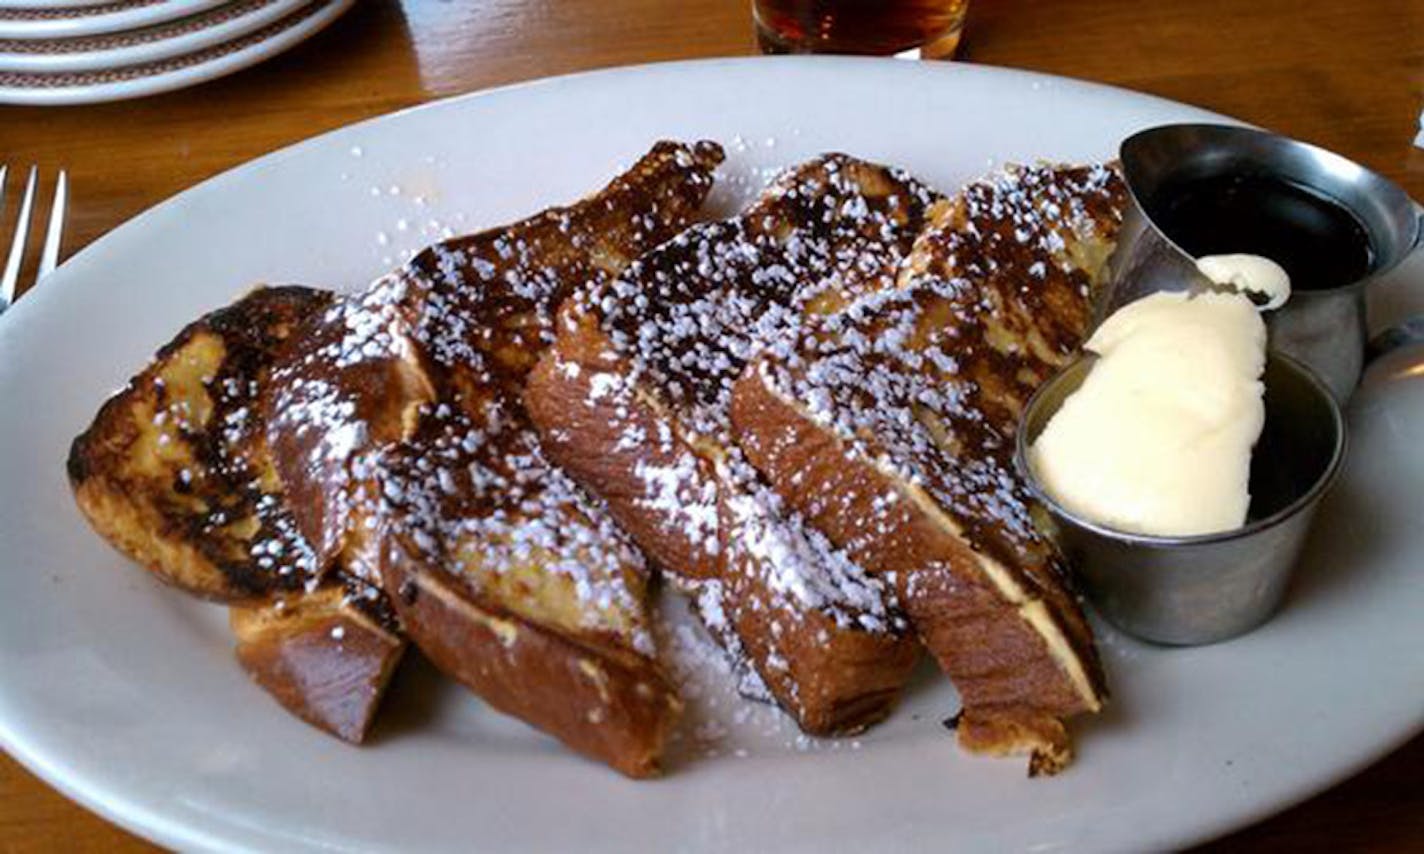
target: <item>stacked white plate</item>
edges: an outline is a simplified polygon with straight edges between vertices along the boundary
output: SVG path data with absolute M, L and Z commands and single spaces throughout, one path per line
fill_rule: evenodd
M 122 0 L 0 0 L 0 104 L 74 104 L 127 99 L 181 88 L 237 71 L 285 50 L 313 35 L 354 4 L 355 0 Z

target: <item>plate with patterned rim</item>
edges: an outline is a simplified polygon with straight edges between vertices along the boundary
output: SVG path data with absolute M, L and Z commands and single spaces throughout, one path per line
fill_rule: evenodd
M 72 9 L 89 6 L 102 5 L 94 0 L 6 0 L 6 2 L 0 2 L 0 10 L 35 10 Z
M 1180 103 L 1057 77 L 954 63 L 797 57 L 731 59 L 624 68 L 548 80 L 446 100 L 347 127 L 256 160 L 175 196 L 87 246 L 0 321 L 0 748 L 70 796 L 131 830 L 178 850 L 543 851 L 1133 851 L 1178 849 L 1258 820 L 1344 779 L 1424 727 L 1424 583 L 1424 445 L 1424 352 L 1398 351 L 1372 367 L 1350 408 L 1351 449 L 1337 486 L 1323 505 L 1285 606 L 1267 625 L 1232 641 L 1181 650 L 1149 646 L 1097 627 L 1114 698 L 1102 715 L 1074 723 L 1078 759 L 1060 776 L 1028 780 L 1024 763 L 966 755 L 939 723 L 959 706 L 951 684 L 926 669 L 888 720 L 854 739 L 809 739 L 772 708 L 739 700 L 717 658 L 683 657 L 681 642 L 664 645 L 674 662 L 701 662 L 708 689 L 684 694 L 690 708 L 679 759 L 663 780 L 635 782 L 576 755 L 418 665 L 399 675 L 370 743 L 354 749 L 287 715 L 235 665 L 225 611 L 167 589 L 95 537 L 74 507 L 63 469 L 68 444 L 105 398 L 182 325 L 264 281 L 358 288 L 449 228 L 467 233 L 576 198 L 599 186 L 661 138 L 722 140 L 729 155 L 717 179 L 730 208 L 780 167 L 831 149 L 902 167 L 948 192 L 1006 162 L 1110 159 L 1123 136 L 1158 123 L 1230 120 Z M 1424 283 L 1424 258 L 1415 256 L 1381 290 Z
M 161 37 L 155 41 L 125 41 L 124 34 L 86 39 L 107 44 L 105 51 L 138 59 L 136 63 L 109 66 L 96 60 L 100 53 L 80 56 L 81 67 L 71 70 L 5 70 L 0 56 L 0 104 L 63 105 L 122 100 L 179 89 L 229 74 L 276 55 L 311 37 L 351 7 L 356 0 L 252 0 L 231 4 L 236 17 L 223 17 L 223 8 L 197 17 L 201 22 L 187 29 L 181 21 L 152 29 Z M 56 61 L 40 59 L 31 52 L 31 62 Z M 179 48 L 173 53 L 166 52 L 169 47 Z
M 0 39 L 0 71 L 47 73 L 100 71 L 155 62 L 192 53 L 231 41 L 275 23 L 312 0 L 237 0 L 187 17 L 144 28 L 92 35 L 50 39 Z
M 41 8 L 0 7 L 0 38 L 63 38 L 116 32 L 153 25 L 181 18 L 223 5 L 228 0 L 123 0 L 104 4 L 79 6 L 56 6 Z

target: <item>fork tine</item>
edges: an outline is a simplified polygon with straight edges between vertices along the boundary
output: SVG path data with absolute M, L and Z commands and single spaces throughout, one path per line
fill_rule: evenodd
M 61 169 L 58 176 L 39 267 L 36 278 L 36 283 L 54 270 L 57 265 L 67 203 L 67 172 Z
M 22 199 L 14 237 L 3 275 L 0 279 L 0 299 L 7 305 L 14 302 L 22 258 L 26 244 L 30 215 L 37 179 L 37 167 L 32 165 L 27 179 L 25 191 Z

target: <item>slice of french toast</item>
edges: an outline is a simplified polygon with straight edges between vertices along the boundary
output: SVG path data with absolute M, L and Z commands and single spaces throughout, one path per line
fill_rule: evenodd
M 1009 169 L 969 186 L 936 209 L 900 273 L 899 288 L 867 296 L 834 315 L 818 319 L 795 347 L 763 354 L 736 383 L 730 412 L 742 450 L 783 498 L 875 576 L 891 582 L 923 642 L 956 684 L 964 704 L 956 728 L 962 746 L 993 754 L 1029 752 L 1031 773 L 1055 773 L 1072 758 L 1064 717 L 1099 709 L 1107 693 L 1092 637 L 1055 548 L 1034 523 L 1034 507 L 1012 464 L 1017 419 L 1033 390 L 1076 354 L 1089 328 L 1091 291 L 1103 273 L 1121 221 L 1126 189 L 1111 167 L 1035 167 Z
M 324 310 L 332 300 L 330 293 L 299 287 L 259 288 L 233 304 L 210 313 L 185 327 L 142 371 L 104 404 L 89 427 L 72 442 L 67 471 L 79 507 L 93 527 L 115 546 L 168 583 L 206 599 L 230 602 L 301 589 L 315 581 L 323 570 L 283 503 L 254 405 L 262 378 L 276 351 L 303 320 Z
M 303 321 L 326 310 L 335 298 L 328 292 L 292 286 L 260 289 L 189 324 L 128 384 L 105 403 L 88 429 L 72 445 L 67 470 L 78 506 L 94 528 L 112 544 L 169 584 L 207 599 L 231 603 L 237 657 L 255 681 L 294 714 L 349 741 L 361 741 L 403 651 L 404 641 L 381 592 L 318 560 L 293 521 L 269 456 L 257 403 L 276 353 Z
M 491 703 L 634 777 L 653 774 L 681 702 L 655 658 L 645 612 L 646 573 L 639 555 L 607 519 L 601 506 L 583 495 L 543 458 L 520 399 L 526 373 L 550 341 L 556 307 L 577 285 L 611 279 L 633 258 L 685 228 L 704 201 L 723 153 L 717 145 L 663 142 L 599 193 L 567 207 L 550 209 L 521 222 L 433 246 L 359 296 L 341 301 L 308 323 L 279 357 L 263 406 L 271 448 L 298 523 L 323 559 L 338 562 L 358 577 L 384 586 L 410 636 L 434 662 Z
M 833 310 L 858 294 L 892 286 L 897 266 L 909 250 L 935 195 L 905 173 L 832 153 L 785 172 L 741 217 L 697 225 L 639 259 L 616 281 L 583 289 L 564 305 L 556 341 L 531 373 L 525 399 L 549 457 L 608 505 L 611 514 L 678 586 L 691 595 L 702 621 L 741 665 L 745 692 L 775 699 L 808 733 L 852 733 L 888 715 L 919 653 L 887 585 L 864 571 L 788 508 L 741 456 L 728 419 L 731 388 L 746 362 L 765 348 L 784 348 L 799 335 L 806 316 Z
M 386 551 L 381 572 L 397 608 L 423 652 L 441 669 L 461 680 L 494 707 L 558 736 L 569 746 L 637 778 L 658 773 L 663 745 L 682 709 L 674 685 L 658 662 L 647 610 L 647 575 L 641 556 L 603 511 L 542 456 L 536 435 L 519 408 L 518 399 L 501 395 L 456 407 L 437 404 L 422 410 L 415 434 L 393 448 L 379 463 Z

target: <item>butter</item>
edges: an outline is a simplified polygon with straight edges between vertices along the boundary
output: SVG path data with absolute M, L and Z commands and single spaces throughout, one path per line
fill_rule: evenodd
M 1271 259 L 1258 255 L 1238 253 L 1207 256 L 1196 259 L 1196 268 L 1215 284 L 1232 288 L 1239 293 L 1251 293 L 1258 294 L 1267 300 L 1259 308 L 1264 311 L 1279 308 L 1288 300 L 1291 292 L 1289 277 L 1285 270 Z
M 1236 293 L 1161 293 L 1133 302 L 1111 315 L 1085 345 L 1099 357 L 1080 388 L 1067 398 L 1029 450 L 1029 465 L 1047 493 L 1070 513 L 1117 530 L 1154 535 L 1196 535 L 1239 527 L 1246 520 L 1251 451 L 1264 425 L 1263 375 L 1267 329 L 1249 299 Z

